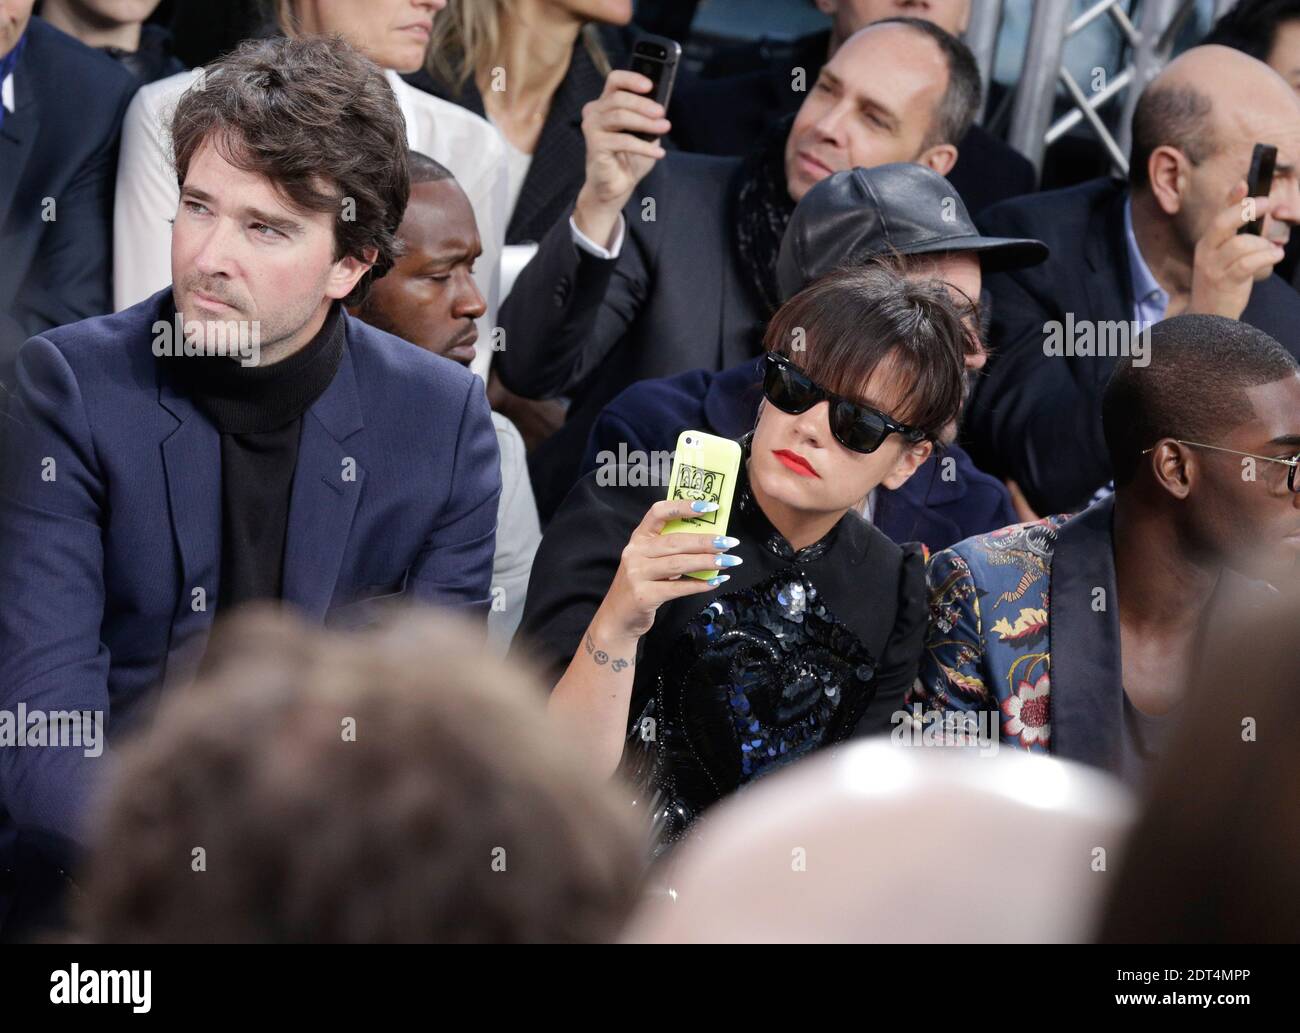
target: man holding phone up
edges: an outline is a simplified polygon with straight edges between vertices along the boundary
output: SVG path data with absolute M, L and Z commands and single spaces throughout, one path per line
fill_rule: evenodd
M 626 69 L 609 74 L 602 98 L 585 106 L 586 176 L 570 220 L 560 220 L 541 243 L 538 254 L 521 273 L 500 315 L 505 341 L 495 363 L 504 386 L 529 398 L 568 396 L 571 402 L 566 425 L 532 454 L 530 465 L 540 513 L 546 521 L 575 481 L 591 424 L 605 403 L 633 381 L 701 368 L 720 370 L 759 353 L 762 325 L 779 304 L 775 267 L 782 233 L 796 202 L 811 186 L 836 171 L 903 161 L 924 164 L 943 175 L 957 160 L 956 142 L 971 124 L 981 94 L 975 61 L 962 43 L 932 24 L 916 19 L 892 19 L 873 24 L 847 40 L 810 87 L 802 108 L 747 159 L 668 153 L 657 139 L 672 130 L 661 104 L 651 100 L 652 80 Z
M 1038 514 L 1075 510 L 1112 477 L 1099 418 L 1101 395 L 1108 376 L 1125 353 L 1102 353 L 1101 342 L 1142 346 L 1141 328 L 1183 312 L 1238 319 L 1262 330 L 1300 357 L 1300 295 L 1273 272 L 1300 212 L 1300 101 L 1282 77 L 1260 61 L 1219 45 L 1192 48 L 1168 65 L 1146 88 L 1134 113 L 1128 184 L 1110 178 L 1008 201 L 985 210 L 976 222 L 989 235 L 1037 237 L 1049 246 L 1051 258 L 1037 267 L 992 275 L 985 282 L 993 300 L 990 338 L 997 346 L 967 413 L 968 448 L 979 467 L 1015 481 Z M 1247 180 L 1256 143 L 1277 147 L 1276 167 L 1268 196 L 1247 198 Z M 1255 218 L 1262 219 L 1259 235 L 1237 232 Z M 1076 348 L 1088 334 L 1092 347 Z

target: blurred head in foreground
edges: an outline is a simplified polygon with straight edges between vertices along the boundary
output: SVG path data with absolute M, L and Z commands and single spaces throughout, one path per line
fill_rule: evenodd
M 1243 616 L 1229 645 L 1202 671 L 1185 705 L 1179 728 L 1151 782 L 1101 924 L 1099 941 L 1113 943 L 1294 943 L 1300 935 L 1300 752 L 1295 747 L 1293 710 L 1300 685 L 1300 596 L 1294 593 L 1267 615 Z
M 1120 784 L 1106 775 L 1074 763 L 1007 750 L 989 756 L 974 750 L 899 746 L 880 737 L 810 759 L 722 803 L 654 881 L 672 888 L 643 902 L 624 936 L 629 942 L 876 942 L 899 943 L 1082 942 L 1089 935 L 1095 910 L 1113 877 L 1108 872 L 1130 821 L 1130 799 Z
M 84 926 L 89 937 L 108 942 L 588 942 L 615 937 L 633 898 L 641 871 L 636 835 L 610 789 L 589 777 L 544 713 L 541 691 L 526 673 L 485 653 L 477 630 L 441 615 L 413 613 L 357 635 L 331 634 L 306 626 L 286 612 L 263 608 L 244 611 L 218 628 L 209 650 L 209 668 L 192 690 L 164 701 L 153 729 L 126 748 L 101 813 L 101 828 L 84 882 Z

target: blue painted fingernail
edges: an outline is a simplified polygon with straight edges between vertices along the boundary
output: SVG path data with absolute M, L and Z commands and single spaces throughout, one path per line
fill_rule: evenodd
M 734 547 L 740 544 L 740 539 L 730 536 L 720 535 L 713 538 L 713 546 L 718 549 L 725 549 Z
M 718 575 L 708 580 L 706 583 L 712 586 L 716 586 L 729 579 L 730 575 Z
M 721 553 L 715 556 L 715 564 L 719 567 L 731 567 L 743 563 L 742 557 Z
M 694 512 L 701 513 L 711 512 L 716 511 L 720 505 L 716 502 L 704 500 L 698 500 L 691 503 L 691 508 Z

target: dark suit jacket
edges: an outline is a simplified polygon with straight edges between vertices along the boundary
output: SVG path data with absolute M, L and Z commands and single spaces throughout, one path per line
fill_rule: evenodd
M 676 91 L 669 112 L 674 143 L 685 151 L 721 155 L 748 155 L 769 125 L 798 109 L 817 79 L 829 48 L 829 30 L 796 41 L 783 57 L 771 56 L 761 68 L 736 75 L 684 82 Z M 1029 159 L 976 124 L 960 140 L 958 162 L 947 176 L 972 214 L 993 203 L 1036 190 L 1037 177 Z M 792 72 L 803 67 L 805 91 L 792 89 Z
M 600 414 L 591 434 L 582 466 L 583 475 L 596 468 L 602 450 L 618 457 L 620 448 L 645 453 L 674 450 L 678 434 L 684 429 L 697 429 L 728 438 L 738 438 L 753 429 L 761 396 L 760 360 L 748 360 L 721 373 L 699 370 L 634 384 L 617 396 Z M 1014 523 L 1017 518 L 1007 491 L 1000 481 L 976 469 L 963 450 L 955 446 L 932 456 L 898 491 L 880 487 L 876 493 L 871 522 L 895 542 L 921 541 L 934 552 L 960 540 Z M 952 459 L 949 477 L 945 477 L 944 459 Z
M 1067 320 L 1132 321 L 1134 303 L 1122 217 L 1128 187 L 1117 180 L 1101 179 L 1062 190 L 1032 195 L 989 208 L 977 221 L 985 234 L 1034 236 L 1048 245 L 1051 257 L 1039 266 L 987 276 L 984 283 L 992 298 L 991 357 L 965 418 L 971 456 L 980 468 L 1015 479 L 1039 514 L 1074 510 L 1112 477 L 1100 420 L 1101 395 L 1118 358 L 1045 356 L 1045 322 Z M 1264 331 L 1300 356 L 1300 295 L 1276 275 L 1255 285 L 1241 320 Z
M 582 108 L 588 102 L 599 98 L 604 86 L 604 78 L 598 70 L 581 38 L 575 45 L 569 68 L 554 95 L 506 232 L 506 244 L 541 240 L 554 223 L 569 214 L 584 180 L 585 172 L 585 143 L 581 128 Z M 482 97 L 473 79 L 469 78 L 457 92 L 423 71 L 403 77 L 414 86 L 486 118 Z M 619 54 L 616 50 L 609 58 L 618 67 Z
M 123 115 L 138 82 L 114 60 L 33 17 L 26 32 L 24 48 L 14 71 L 14 112 L 6 114 L 0 133 L 0 383 L 12 390 L 14 366 L 19 348 L 27 338 L 51 327 L 111 311 L 111 223 L 118 140 Z
M 141 717 L 163 681 L 183 681 L 194 672 L 214 617 L 222 565 L 221 435 L 193 401 L 176 390 L 151 350 L 152 330 L 170 288 L 120 313 L 60 328 L 28 341 L 19 355 L 17 395 L 0 465 L 0 684 L 0 707 L 102 711 L 111 739 Z M 500 479 L 496 437 L 481 380 L 458 365 L 345 316 L 346 349 L 333 381 L 304 415 L 284 548 L 284 599 L 311 621 L 344 627 L 370 620 L 377 596 L 445 604 L 487 613 Z M 78 837 L 84 795 L 102 768 L 78 749 L 0 749 L 0 856 L 15 824 Z
M 625 387 L 640 379 L 670 375 L 694 368 L 723 369 L 757 353 L 764 314 L 753 288 L 745 281 L 733 248 L 733 181 L 741 160 L 670 153 L 645 179 L 624 210 L 626 233 L 618 259 L 601 260 L 574 246 L 568 218 L 559 219 L 545 237 L 535 258 L 522 270 L 499 315 L 506 339 L 493 362 L 505 387 L 528 398 L 567 396 L 572 399 L 566 424 L 529 458 L 540 513 L 546 520 L 575 481 L 590 429 L 600 409 Z

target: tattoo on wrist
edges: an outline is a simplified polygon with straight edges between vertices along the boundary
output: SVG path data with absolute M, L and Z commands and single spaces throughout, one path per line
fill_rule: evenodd
M 586 651 L 597 665 L 602 666 L 609 665 L 614 672 L 620 672 L 635 663 L 635 656 L 631 659 L 619 658 L 611 658 L 607 652 L 595 648 L 594 640 L 589 630 L 585 636 L 584 647 Z

